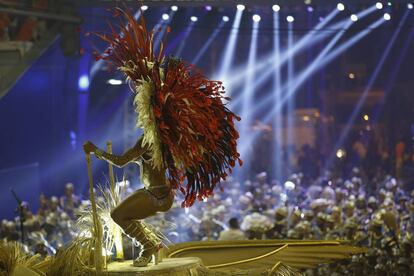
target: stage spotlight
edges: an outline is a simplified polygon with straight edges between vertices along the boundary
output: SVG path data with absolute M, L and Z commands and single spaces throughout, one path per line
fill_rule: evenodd
M 338 149 L 336 153 L 337 158 L 340 159 L 344 158 L 346 154 L 346 152 L 342 149 Z
M 350 17 L 350 19 L 354 22 L 358 21 L 358 16 L 356 14 L 352 14 Z
M 349 79 L 355 79 L 355 74 L 353 73 L 349 73 L 348 75 Z
M 80 91 L 87 91 L 89 87 L 90 84 L 89 77 L 88 75 L 82 75 L 78 80 L 78 87 Z
M 369 115 L 365 114 L 363 117 L 364 121 L 369 121 Z
M 384 20 L 388 21 L 391 20 L 391 15 L 389 13 L 385 13 L 383 17 L 384 19 Z
M 245 9 L 245 6 L 241 4 L 240 4 L 236 6 L 237 8 L 237 10 L 242 11 Z
M 407 6 L 407 8 L 411 10 L 412 8 L 413 10 L 414 6 L 412 3 L 408 3 Z
M 291 23 L 294 22 L 294 17 L 290 15 L 286 17 L 287 22 Z
M 311 6 L 308 6 L 307 9 L 308 12 L 313 12 L 314 10 L 315 9 Z
M 197 20 L 199 19 L 195 16 L 191 16 L 190 20 L 193 22 L 199 21 Z
M 338 3 L 337 5 L 337 9 L 340 11 L 344 11 L 345 9 L 345 5 L 342 3 Z
M 165 22 L 166 21 L 171 17 L 167 14 L 165 13 L 163 15 L 162 13 L 162 18 Z
M 206 6 L 205 5 L 205 9 L 208 11 L 211 11 L 212 10 L 212 6 L 208 6 L 210 5 Z
M 260 15 L 255 14 L 255 16 L 254 14 L 252 18 L 254 22 L 260 22 L 261 18 Z
M 231 66 L 233 62 L 237 39 L 238 37 L 238 32 L 240 25 L 243 13 L 243 11 L 237 10 L 235 15 L 233 21 L 229 37 L 223 52 L 218 72 L 218 79 L 228 78 L 226 76 L 228 73 Z M 227 86 L 226 92 L 231 94 L 231 86 Z
M 141 5 L 141 10 L 144 11 L 148 10 L 148 6 L 147 5 L 143 5 L 142 7 Z
M 275 12 L 279 12 L 281 8 L 280 7 L 280 6 L 276 4 L 272 6 L 272 10 Z
M 253 124 L 253 117 L 249 115 L 254 105 L 254 94 L 255 92 L 254 85 L 256 78 L 256 74 L 255 70 L 249 70 L 244 80 L 244 88 L 241 94 L 242 95 L 241 102 L 241 108 L 240 113 L 244 120 L 240 125 L 240 137 L 242 137 L 240 141 L 240 155 L 247 158 L 244 159 L 248 167 L 251 160 L 252 159 L 248 158 L 246 150 L 248 149 L 250 144 L 249 142 L 251 133 L 250 128 Z M 255 15 L 253 20 L 253 27 L 251 30 L 251 37 L 247 60 L 247 68 L 253 68 L 257 62 L 257 50 L 259 30 L 259 15 Z
M 177 11 L 178 9 L 178 7 L 176 6 L 171 6 L 171 10 L 173 11 Z
M 224 22 L 228 22 L 230 20 L 228 16 L 223 16 L 222 19 Z
M 109 79 L 107 82 L 108 84 L 116 86 L 118 85 L 122 85 L 123 81 L 122 83 L 122 80 L 116 79 Z
M 378 9 L 382 9 L 383 8 L 383 4 L 381 2 L 377 2 L 376 4 L 376 8 Z

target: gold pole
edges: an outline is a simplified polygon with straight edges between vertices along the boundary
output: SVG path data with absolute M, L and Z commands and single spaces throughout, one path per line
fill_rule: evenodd
M 114 195 L 115 189 L 115 181 L 113 167 L 112 163 L 108 162 L 109 166 L 109 176 L 111 188 L 111 191 Z M 112 154 L 112 141 L 108 140 L 110 141 L 107 141 L 107 152 L 110 154 Z
M 124 260 L 123 248 L 122 237 L 122 233 L 119 228 L 115 228 L 114 233 L 114 243 L 116 250 L 116 259 L 120 261 Z M 111 192 L 114 197 L 114 199 L 117 206 L 120 202 L 120 199 L 116 193 L 115 192 L 115 180 L 113 168 L 113 166 L 109 161 L 109 175 Z M 112 143 L 109 139 L 109 141 L 107 141 L 107 152 L 112 155 Z
M 89 182 L 90 194 L 90 198 L 92 210 L 93 224 L 93 231 L 92 235 L 93 235 L 95 254 L 94 255 L 94 264 L 97 272 L 99 273 L 103 271 L 104 261 L 102 254 L 102 228 L 101 223 L 98 216 L 95 197 L 93 185 L 93 179 L 91 163 L 90 155 L 88 152 L 86 155 Z

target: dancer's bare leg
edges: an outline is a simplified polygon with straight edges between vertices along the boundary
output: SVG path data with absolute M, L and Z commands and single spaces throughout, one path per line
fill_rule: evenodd
M 146 153 L 147 149 L 142 144 L 142 138 L 140 138 L 134 146 L 121 155 L 115 155 L 101 150 L 89 141 L 84 144 L 84 151 L 87 153 L 94 153 L 98 159 L 102 159 L 118 167 L 122 167 L 129 163 L 141 160 L 141 180 L 147 188 L 139 190 L 134 193 L 122 202 L 112 211 L 111 216 L 116 223 L 123 229 L 126 234 L 140 242 L 143 247 L 142 255 L 134 261 L 134 265 L 139 266 L 144 266 L 151 260 L 151 255 L 158 251 L 160 244 L 159 238 L 157 237 L 139 221 L 160 212 L 167 212 L 171 207 L 174 200 L 174 195 L 167 181 L 164 170 L 159 168 L 155 168 L 150 161 L 150 157 Z
M 144 189 L 138 190 L 126 199 L 112 211 L 111 216 L 116 223 L 121 227 L 128 236 L 137 240 L 143 247 L 140 257 L 134 260 L 134 266 L 146 266 L 151 259 L 152 255 L 156 253 L 159 250 L 161 242 L 159 238 L 142 224 L 139 220 L 155 215 L 158 212 L 164 212 L 170 209 L 174 200 L 174 196 L 167 186 L 166 194 L 162 194 L 159 192 L 155 195 L 148 190 Z
M 142 189 L 135 192 L 128 197 L 122 202 L 112 211 L 111 216 L 116 223 L 124 229 L 127 227 L 131 220 L 140 220 L 154 215 L 158 212 L 165 212 L 169 210 L 173 204 L 174 196 L 171 192 L 168 191 L 168 194 L 160 195 L 155 196 L 145 189 Z

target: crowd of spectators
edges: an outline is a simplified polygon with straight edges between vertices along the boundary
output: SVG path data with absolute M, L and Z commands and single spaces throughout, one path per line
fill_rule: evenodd
M 192 208 L 181 209 L 179 198 L 169 212 L 160 214 L 148 220 L 173 243 L 202 240 L 278 239 L 333 240 L 345 240 L 354 245 L 368 248 L 368 252 L 348 260 L 304 272 L 310 275 L 343 275 L 348 274 L 355 275 L 364 273 L 368 275 L 408 275 L 413 270 L 414 244 L 414 191 L 408 191 L 406 183 L 400 179 L 384 174 L 371 178 L 360 168 L 354 167 L 345 179 L 327 172 L 311 181 L 299 172 L 288 177 L 285 182 L 270 181 L 265 172 L 256 175 L 254 179 L 239 182 L 229 178 L 213 196 L 203 202 L 197 202 Z M 63 196 L 47 198 L 41 194 L 39 201 L 40 208 L 33 214 L 27 204 L 22 207 L 23 217 L 24 241 L 30 251 L 46 255 L 53 254 L 76 235 L 75 223 L 78 209 L 88 204 L 86 197 L 82 198 L 74 194 L 73 184 L 68 183 Z M 5 240 L 21 240 L 20 216 L 13 221 L 2 220 L 0 231 L 0 237 Z
M 410 271 L 414 271 L 413 262 L 414 232 L 414 191 L 406 191 L 402 182 L 389 175 L 376 179 L 365 179 L 360 169 L 354 167 L 348 179 L 335 178 L 327 174 L 310 183 L 304 183 L 302 173 L 294 174 L 284 183 L 268 183 L 265 173 L 259 174 L 254 181 L 245 181 L 242 185 L 233 181 L 223 193 L 217 193 L 212 199 L 202 203 L 196 208 L 190 208 L 187 213 L 176 209 L 166 215 L 175 220 L 179 228 L 174 236 L 180 241 L 217 239 L 238 240 L 243 235 L 248 239 L 289 239 L 312 240 L 345 240 L 353 245 L 369 248 L 367 253 L 345 261 L 322 267 L 318 270 L 307 271 L 309 274 L 326 275 L 357 275 L 365 273 L 367 275 L 410 275 Z M 236 225 L 240 221 L 240 228 Z
M 76 234 L 75 223 L 76 225 L 77 214 L 81 207 L 81 198 L 73 193 L 74 187 L 72 183 L 68 183 L 65 187 L 65 195 L 59 198 L 55 196 L 48 198 L 42 193 L 39 198 L 39 207 L 37 212 L 33 212 L 27 202 L 21 202 L 20 208 L 16 208 L 16 214 L 18 214 L 14 220 L 2 220 L 0 227 L 0 238 L 6 241 L 16 241 L 23 242 L 31 252 L 47 255 L 55 254 L 57 249 L 69 242 Z M 84 201 L 83 204 L 86 205 L 89 203 Z

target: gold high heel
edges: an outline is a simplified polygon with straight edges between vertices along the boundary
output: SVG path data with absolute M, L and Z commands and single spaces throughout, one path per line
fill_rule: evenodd
M 137 267 L 146 267 L 151 260 L 154 260 L 154 264 L 158 264 L 159 258 L 157 253 L 161 249 L 162 245 L 160 238 L 143 223 L 139 221 L 132 221 L 125 229 L 124 231 L 126 235 L 136 241 L 142 246 L 143 250 L 140 257 L 134 260 L 133 265 Z
M 141 256 L 134 260 L 133 265 L 136 267 L 144 267 L 148 265 L 148 263 L 152 262 L 153 265 L 158 265 L 160 261 L 160 257 L 159 250 L 160 246 L 155 246 L 157 247 L 151 248 L 156 250 L 155 252 L 148 256 L 144 256 L 142 253 Z

